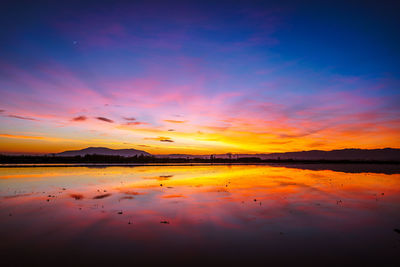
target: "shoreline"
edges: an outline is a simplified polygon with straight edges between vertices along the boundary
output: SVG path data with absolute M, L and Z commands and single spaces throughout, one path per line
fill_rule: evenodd
M 99 169 L 111 167 L 170 167 L 174 166 L 179 167 L 190 167 L 213 166 L 259 166 L 280 167 L 319 171 L 322 170 L 329 170 L 337 172 L 350 173 L 369 173 L 396 174 L 400 174 L 400 163 L 374 162 L 298 162 L 246 162 L 244 163 L 68 163 L 35 163 L 29 164 L 25 163 L 19 164 L 11 163 L 13 164 L 0 164 L 0 169 L 11 168 L 46 168 L 55 167 L 59 168 L 66 167 L 74 167 L 99 168 Z
M 306 160 L 302 161 L 284 161 L 278 162 L 274 161 L 256 162 L 181 162 L 159 162 L 145 163 L 141 162 L 137 163 L 0 163 L 0 167 L 69 167 L 92 166 L 157 166 L 198 166 L 231 165 L 294 165 L 298 164 L 305 165 L 313 164 L 320 165 L 324 164 L 335 165 L 348 164 L 361 165 L 398 165 L 400 168 L 400 162 L 368 161 L 309 161 Z

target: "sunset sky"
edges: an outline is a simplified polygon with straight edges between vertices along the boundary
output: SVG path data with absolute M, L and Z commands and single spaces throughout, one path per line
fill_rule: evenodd
M 394 1 L 251 1 L 127 1 L 117 3 L 113 1 L 48 1 L 5 1 L 0 12 L 0 153 L 53 153 L 92 146 L 141 149 L 154 154 L 182 153 L 199 154 L 222 153 L 263 153 L 321 149 L 326 150 L 348 148 L 400 148 L 400 21 L 398 17 L 400 5 Z

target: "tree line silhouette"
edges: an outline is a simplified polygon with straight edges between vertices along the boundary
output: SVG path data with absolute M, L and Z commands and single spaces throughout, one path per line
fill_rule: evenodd
M 258 157 L 218 158 L 213 155 L 208 158 L 191 158 L 187 157 L 175 158 L 164 157 L 146 156 L 142 155 L 129 157 L 114 155 L 102 155 L 92 154 L 94 155 L 76 156 L 67 156 L 69 157 L 46 155 L 37 156 L 27 155 L 0 155 L 0 163 L 3 164 L 92 164 L 113 164 L 146 163 L 227 163 L 225 164 L 234 163 L 387 163 L 399 164 L 400 162 L 396 161 L 373 161 L 369 160 L 365 161 L 355 160 L 310 160 L 288 159 L 262 159 Z

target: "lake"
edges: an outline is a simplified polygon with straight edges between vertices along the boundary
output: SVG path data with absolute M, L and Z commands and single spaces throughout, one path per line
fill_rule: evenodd
M 97 265 L 142 264 L 223 265 L 335 265 L 374 264 L 399 266 L 400 262 L 400 174 L 322 170 L 315 170 L 306 168 L 258 165 L 219 165 L 208 166 L 62 167 L 48 167 L 0 168 L 0 244 L 1 262 L 8 266 L 53 264 L 58 265 Z

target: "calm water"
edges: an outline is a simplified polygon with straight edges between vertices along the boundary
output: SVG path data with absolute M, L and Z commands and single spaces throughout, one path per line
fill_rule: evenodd
M 400 264 L 400 234 L 393 230 L 400 228 L 400 174 L 355 173 L 262 166 L 144 166 L 140 167 L 116 167 L 98 168 L 76 167 L 12 168 L 0 168 L 0 262 L 10 265 L 81 265 L 156 264 L 167 265 L 172 262 L 190 265 L 209 265 L 217 263 L 221 265 L 306 265 L 347 265 L 360 263 L 365 264 L 396 265 Z

